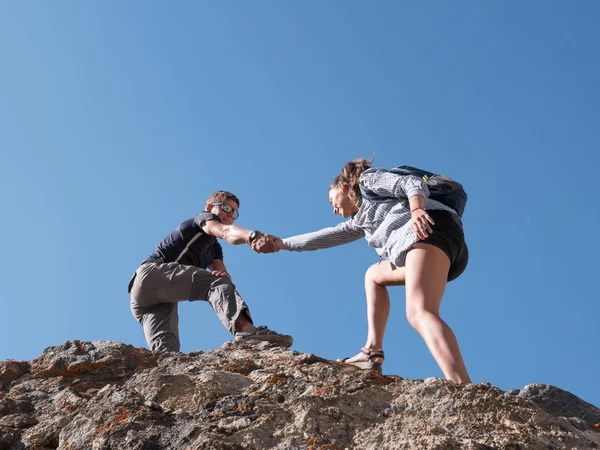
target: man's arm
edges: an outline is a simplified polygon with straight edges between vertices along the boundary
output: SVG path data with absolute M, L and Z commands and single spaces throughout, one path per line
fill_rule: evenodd
M 214 220 L 206 221 L 202 226 L 203 231 L 208 234 L 224 240 L 232 244 L 237 245 L 246 243 L 251 246 L 256 251 L 265 253 L 269 253 L 278 251 L 277 247 L 273 245 L 268 235 L 264 236 L 261 232 L 256 232 L 255 239 L 251 241 L 250 238 L 252 231 L 245 229 L 235 225 L 226 225 Z
M 216 220 L 208 220 L 202 226 L 202 230 L 207 234 L 222 239 L 231 244 L 236 245 L 248 243 L 251 231 L 235 225 L 226 225 Z

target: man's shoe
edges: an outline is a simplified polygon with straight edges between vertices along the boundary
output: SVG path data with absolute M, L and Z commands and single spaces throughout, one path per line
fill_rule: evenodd
M 235 332 L 235 340 L 239 341 L 246 340 L 250 340 L 267 341 L 276 344 L 285 348 L 289 347 L 293 344 L 293 340 L 292 336 L 288 335 L 280 334 L 267 328 L 266 326 L 260 326 L 249 332 Z

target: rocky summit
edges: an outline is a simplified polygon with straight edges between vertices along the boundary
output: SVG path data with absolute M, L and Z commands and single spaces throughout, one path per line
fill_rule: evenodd
M 228 342 L 218 349 L 204 352 L 155 354 L 147 350 L 112 341 L 72 342 L 46 349 L 40 357 L 29 362 L 5 361 L 0 364 L 0 450 L 169 449 L 512 449 L 600 449 L 600 410 L 566 391 L 548 385 L 532 384 L 521 390 L 505 392 L 489 384 L 460 385 L 440 379 L 410 380 L 391 375 L 384 376 L 374 371 L 347 371 L 348 366 L 308 354 L 276 347 L 266 343 Z

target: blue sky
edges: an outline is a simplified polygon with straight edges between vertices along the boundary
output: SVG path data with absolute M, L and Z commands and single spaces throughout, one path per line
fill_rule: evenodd
M 502 389 L 520 388 L 532 382 L 551 383 L 600 406 L 598 343 L 600 304 L 597 288 L 599 210 L 596 199 L 600 136 L 599 3 L 584 0 L 572 3 L 554 1 L 488 2 L 262 2 L 10 2 L 0 2 L 0 189 L 3 241 L 0 344 L 0 359 L 33 360 L 47 347 L 71 340 L 109 339 L 144 347 L 143 331 L 130 314 L 126 284 L 136 267 L 173 228 L 202 209 L 207 195 L 220 188 L 235 192 L 241 200 L 239 225 L 285 237 L 337 224 L 327 198 L 327 186 L 348 159 L 375 156 L 376 167 L 409 164 L 448 175 L 464 183 L 469 196 L 464 222 L 471 259 L 467 271 L 447 288 L 441 313 L 457 334 L 473 382 L 490 382 Z M 225 245 L 225 262 L 257 322 L 294 335 L 294 349 L 333 359 L 354 354 L 364 343 L 366 328 L 363 275 L 379 257 L 363 240 L 343 247 L 315 252 L 256 255 L 246 246 Z M 404 289 L 391 288 L 392 311 L 386 336 L 384 372 L 414 379 L 442 375 L 417 332 L 410 327 L 404 315 Z M 215 348 L 230 338 L 206 302 L 180 304 L 182 351 Z

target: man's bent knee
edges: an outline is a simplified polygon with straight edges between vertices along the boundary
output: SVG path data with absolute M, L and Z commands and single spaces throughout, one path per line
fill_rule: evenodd
M 233 295 L 235 291 L 235 286 L 231 280 L 227 277 L 217 277 L 217 279 L 212 282 L 210 287 L 209 294 L 214 293 L 218 293 L 221 295 Z
M 195 280 L 192 286 L 191 300 L 210 300 L 211 296 L 216 295 L 233 295 L 235 290 L 235 286 L 231 280 L 227 277 L 217 277 L 209 274 L 209 276 Z

